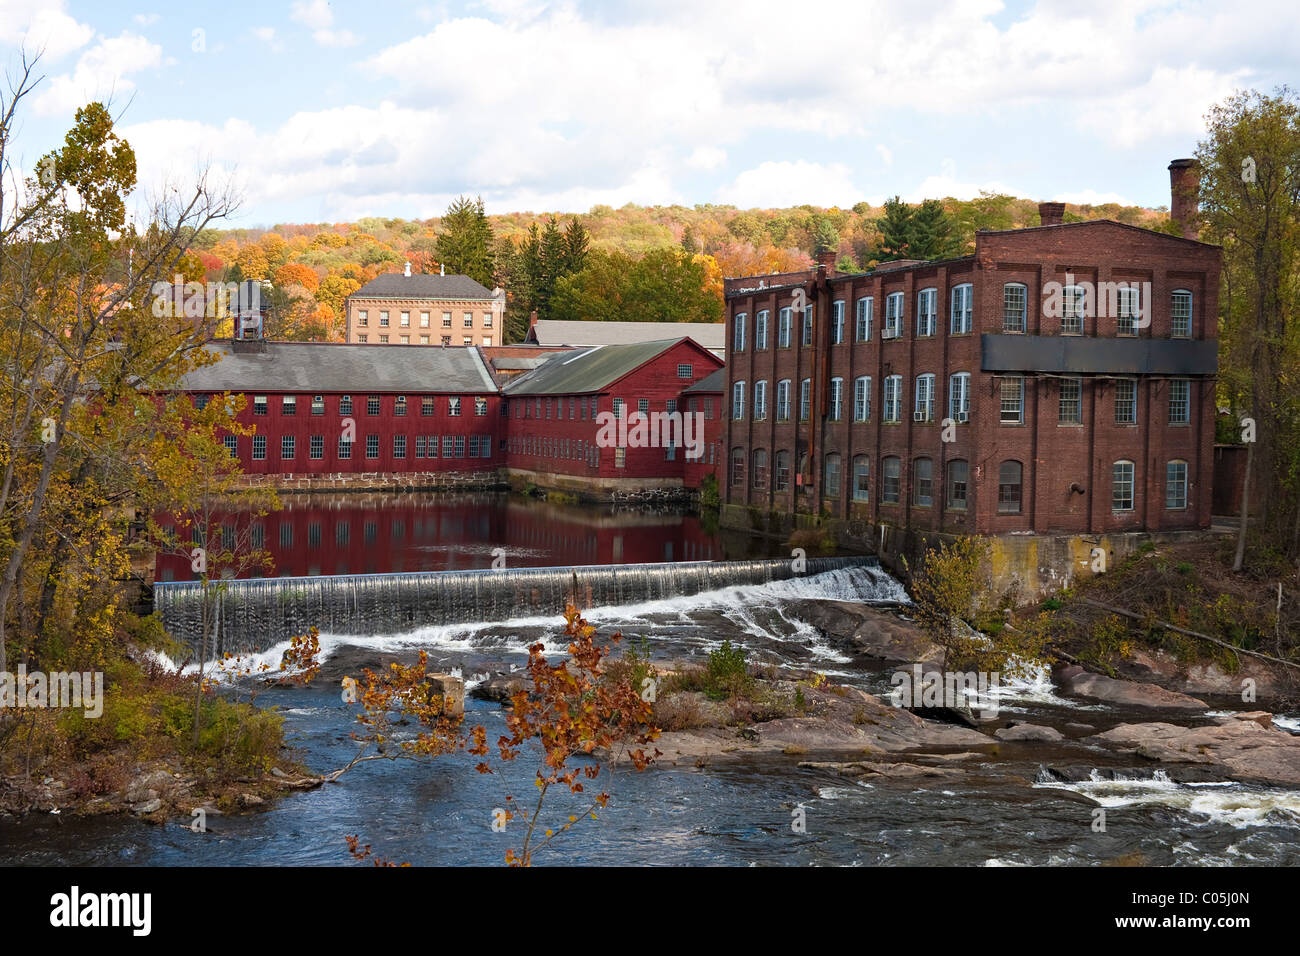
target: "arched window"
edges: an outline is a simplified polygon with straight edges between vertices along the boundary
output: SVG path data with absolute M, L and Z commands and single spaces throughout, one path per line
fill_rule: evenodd
M 869 470 L 870 458 L 865 455 L 854 456 L 852 463 L 853 467 L 853 477 L 852 494 L 853 500 L 866 502 L 870 501 L 869 480 Z
M 916 337 L 929 337 L 935 334 L 937 311 L 937 289 L 933 288 L 921 289 L 917 294 L 917 308 L 915 328 Z
M 1166 510 L 1182 510 L 1187 508 L 1187 481 L 1188 469 L 1187 462 L 1182 460 L 1175 460 L 1167 462 L 1166 473 Z
M 837 452 L 826 455 L 825 462 L 825 470 L 824 493 L 825 497 L 839 497 L 840 491 L 841 457 Z
M 1004 287 L 1003 324 L 1003 332 L 1025 332 L 1027 327 L 1027 287 L 1021 283 L 1006 283 Z
M 932 460 L 928 458 L 916 458 L 913 464 L 913 480 L 912 485 L 913 505 L 923 507 L 932 506 Z
M 775 491 L 788 491 L 790 484 L 790 451 L 783 450 L 776 453 L 775 460 Z
M 947 462 L 947 505 L 949 509 L 963 511 L 967 510 L 969 470 L 968 461 L 958 459 Z
M 767 453 L 765 449 L 756 449 L 752 454 L 752 484 L 755 489 L 762 489 L 766 487 L 767 481 Z
M 730 462 L 731 470 L 731 484 L 738 486 L 744 484 L 745 461 L 746 455 L 743 447 L 737 446 L 732 449 Z
M 1121 460 L 1114 463 L 1112 481 L 1112 510 L 1117 511 L 1132 511 L 1134 507 L 1134 462 L 1126 460 Z
M 899 457 L 890 456 L 883 459 L 881 474 L 881 503 L 898 503 L 900 499 L 901 475 Z
M 973 286 L 969 283 L 964 283 L 953 287 L 951 291 L 950 306 L 950 334 L 961 334 L 971 332 L 973 327 Z
M 1022 464 L 1017 461 L 1010 460 L 1002 462 L 999 466 L 998 487 L 998 512 L 1004 514 L 1017 514 L 1021 512 L 1022 489 Z

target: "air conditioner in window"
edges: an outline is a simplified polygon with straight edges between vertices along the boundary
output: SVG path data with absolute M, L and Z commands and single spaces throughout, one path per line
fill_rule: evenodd
M 968 422 L 969 418 L 969 411 L 959 411 L 956 416 L 957 423 L 964 423 Z
M 899 333 L 895 330 L 886 329 L 882 331 L 882 339 L 890 339 L 897 338 Z
M 922 410 L 914 412 L 914 422 L 925 422 L 930 420 L 929 412 Z

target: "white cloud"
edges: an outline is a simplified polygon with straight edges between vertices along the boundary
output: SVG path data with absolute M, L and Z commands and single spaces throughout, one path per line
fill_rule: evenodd
M 326 0 L 296 0 L 291 7 L 290 16 L 295 22 L 299 22 L 313 30 L 325 29 L 331 26 L 333 22 L 333 14 Z
M 794 162 L 784 161 L 769 161 L 739 174 L 733 183 L 718 189 L 718 201 L 743 208 L 777 206 L 791 206 L 805 203 L 821 206 L 850 206 L 863 199 L 862 192 L 852 184 L 848 167 L 840 163 L 824 164 L 799 160 Z
M 322 29 L 312 32 L 313 39 L 322 46 L 334 48 L 344 48 L 354 46 L 361 42 L 361 38 L 349 30 Z
M 891 150 L 882 144 L 877 144 L 875 148 L 880 157 L 883 164 L 887 167 L 892 166 L 893 162 L 893 155 Z
M 686 165 L 693 168 L 708 170 L 716 169 L 724 164 L 727 158 L 726 151 L 716 147 L 702 146 L 696 148 L 686 160 Z
M 163 62 L 162 47 L 139 35 L 123 32 L 120 36 L 101 40 L 81 55 L 73 71 L 50 78 L 35 100 L 34 109 L 37 115 L 48 115 L 73 110 L 93 100 L 120 99 L 135 88 L 127 74 L 161 66 Z
M 94 28 L 81 23 L 65 12 L 65 0 L 5 0 L 0 6 L 0 47 L 13 49 L 22 48 L 30 57 L 38 53 L 42 53 L 42 62 L 48 64 L 87 44 L 94 36 Z
M 285 48 L 284 44 L 278 38 L 274 27 L 266 26 L 253 28 L 251 32 L 255 38 L 267 45 L 271 51 L 277 53 L 282 52 Z
M 136 24 L 143 27 L 151 25 L 161 19 L 158 13 L 149 13 L 147 14 L 134 14 L 133 19 Z

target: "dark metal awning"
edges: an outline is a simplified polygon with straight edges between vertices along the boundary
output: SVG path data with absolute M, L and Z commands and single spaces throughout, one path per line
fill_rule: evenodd
M 1087 374 L 1213 376 L 1218 372 L 1217 340 L 1203 340 L 1024 335 L 987 333 L 982 335 L 982 370 L 988 372 L 1035 372 Z

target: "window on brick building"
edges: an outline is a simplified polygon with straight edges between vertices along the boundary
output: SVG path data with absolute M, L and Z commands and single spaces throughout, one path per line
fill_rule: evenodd
M 368 326 L 368 310 L 360 310 L 358 314 L 358 324 L 361 326 Z
M 831 453 L 825 456 L 824 467 L 824 495 L 829 498 L 838 498 L 841 493 L 841 456 L 837 453 Z
M 338 458 L 342 460 L 347 460 L 351 458 L 352 441 L 341 437 L 338 441 Z
M 901 490 L 901 463 L 899 457 L 889 456 L 883 459 L 881 471 L 881 503 L 899 503 Z
M 855 341 L 862 342 L 869 341 L 872 333 L 873 312 L 874 298 L 868 296 L 859 298 L 856 303 L 855 328 Z
M 743 420 L 744 416 L 746 384 L 743 380 L 733 383 L 732 400 L 732 419 L 736 421 Z M 616 417 L 621 417 L 618 412 L 618 400 L 616 400 Z
M 1084 330 L 1084 321 L 1088 308 L 1087 291 L 1083 286 L 1072 285 L 1064 287 L 1062 291 L 1062 297 L 1061 334 L 1082 334 Z
M 842 344 L 844 340 L 845 308 L 845 300 L 835 300 L 832 304 L 832 332 L 831 344 L 835 345 Z
M 1006 283 L 1003 290 L 1003 332 L 1021 333 L 1027 331 L 1027 287 L 1020 283 Z
M 870 502 L 870 489 L 869 485 L 870 471 L 870 457 L 865 455 L 859 455 L 854 457 L 852 461 L 853 473 L 852 497 L 854 501 Z
M 964 423 L 969 420 L 970 410 L 970 372 L 959 372 L 950 376 L 949 383 L 949 396 L 948 417 L 955 423 Z
M 792 316 L 793 311 L 790 307 L 786 307 L 779 310 L 778 315 L 778 348 L 789 348 L 791 344 Z
M 754 346 L 755 350 L 766 350 L 768 347 L 768 326 L 769 314 L 768 310 L 761 310 L 756 313 L 755 323 Z
M 399 322 L 401 327 L 410 328 L 410 315 L 409 311 L 401 311 Z
M 268 414 L 268 400 L 266 396 L 254 396 L 253 403 L 253 415 L 264 416 Z
M 427 310 L 420 313 L 420 328 L 430 328 L 430 314 Z
M 452 328 L 452 313 L 448 311 L 442 313 L 442 328 Z
M 913 421 L 926 422 L 933 421 L 934 415 L 935 375 L 930 372 L 917 376 L 915 383 L 915 399 Z
M 379 455 L 379 436 L 375 435 L 368 435 L 366 438 L 366 459 L 378 459 Z
M 953 287 L 950 296 L 950 334 L 956 334 L 970 333 L 973 329 L 973 286 L 969 283 L 964 283 Z
M 394 415 L 400 417 L 405 417 L 407 410 L 407 402 L 405 396 L 396 396 L 394 402 Z
M 379 325 L 382 327 L 388 327 L 390 323 L 388 311 L 381 311 Z
M 252 442 L 252 460 L 266 460 L 266 455 L 267 441 L 266 436 L 260 435 L 254 435 Z
M 224 436 L 223 441 L 229 453 L 231 458 L 238 458 L 238 436 Z
M 317 395 L 313 397 L 310 408 L 310 415 L 323 415 L 325 410 L 325 403 L 322 395 Z
M 199 410 L 204 410 L 208 404 L 210 396 L 206 394 L 197 394 L 193 396 L 192 401 L 194 407 Z
M 932 337 L 935 333 L 937 310 L 937 289 L 933 288 L 921 289 L 917 294 L 917 304 L 915 328 L 915 337 Z
M 368 344 L 368 336 L 364 334 L 357 335 L 357 342 L 360 344 Z
M 1141 317 L 1142 304 L 1140 300 L 1140 290 L 1135 282 L 1129 286 L 1118 289 L 1117 334 L 1123 336 L 1137 336 L 1138 323 Z
M 752 486 L 756 489 L 765 489 L 767 482 L 767 451 L 763 449 L 756 449 L 752 455 L 752 466 L 751 470 Z
M 649 400 L 645 398 L 640 398 L 638 401 L 638 411 L 643 415 L 649 413 Z
M 1132 380 L 1118 380 L 1115 384 L 1115 424 L 1137 424 L 1136 409 L 1137 382 Z
M 1004 514 L 1017 514 L 1021 511 L 1023 467 L 1019 461 L 1008 460 L 1002 462 L 999 466 L 998 481 L 998 512 Z
M 487 397 L 475 397 L 475 417 L 483 417 L 487 415 L 488 407 Z
M 901 405 L 902 375 L 892 375 L 884 378 L 883 411 L 883 421 L 896 423 L 901 421 Z
M 789 421 L 790 416 L 790 398 L 791 380 L 785 378 L 777 383 L 776 394 L 776 421 L 781 422 Z
M 1188 424 L 1190 420 L 1190 382 L 1186 379 L 1175 379 L 1170 381 L 1169 416 L 1169 425 Z
M 381 410 L 381 400 L 379 396 L 372 396 L 367 397 L 367 414 L 371 416 L 379 415 Z
M 811 407 L 811 379 L 803 379 L 800 384 L 799 421 L 805 421 L 809 420 Z
M 350 395 L 344 395 L 340 397 L 339 412 L 341 416 L 350 416 L 353 411 L 353 402 Z
M 745 461 L 746 457 L 744 449 L 738 446 L 732 449 L 730 459 L 730 483 L 734 486 L 743 486 L 745 477 Z
M 899 337 L 902 333 L 903 317 L 903 292 L 898 292 L 887 295 L 886 300 L 884 327 L 882 333 L 882 338 L 890 339 Z
M 424 435 L 417 435 L 415 441 L 414 457 L 417 459 L 423 459 L 425 456 L 426 440 Z
M 831 378 L 829 401 L 829 420 L 836 422 L 842 420 L 843 406 L 843 379 L 839 377 Z
M 1134 463 L 1126 460 L 1114 462 L 1112 480 L 1112 510 L 1117 511 L 1130 511 L 1134 509 Z
M 1023 422 L 1024 388 L 1024 378 L 1017 376 L 1010 376 L 1002 378 L 1000 388 L 1000 422 L 1004 424 L 1019 424 Z
M 788 491 L 790 483 L 790 452 L 782 450 L 777 452 L 775 458 L 774 491 Z
M 766 420 L 767 414 L 767 381 L 763 380 L 755 383 L 754 390 L 753 420 L 757 421 Z
M 733 330 L 732 351 L 735 353 L 743 352 L 745 348 L 745 329 L 747 322 L 747 313 L 742 312 L 735 315 L 733 321 Z
M 461 397 L 448 397 L 448 415 L 454 417 L 459 417 L 461 413 Z
M 282 415 L 287 416 L 292 416 L 296 414 L 296 396 L 291 395 L 282 397 Z
M 954 460 L 947 463 L 947 495 L 948 509 L 966 511 L 967 505 L 969 467 L 965 460 Z
M 1168 461 L 1166 468 L 1166 496 L 1165 507 L 1169 510 L 1182 510 L 1187 508 L 1187 479 L 1188 469 L 1187 462 L 1182 460 Z
M 680 380 L 691 380 L 693 377 L 693 364 L 687 363 L 677 364 L 677 378 Z
M 868 422 L 870 418 L 870 408 L 872 385 L 872 376 L 862 376 L 854 380 L 854 422 Z
M 323 459 L 324 442 L 324 437 L 319 435 L 310 436 L 309 449 L 309 455 L 312 460 L 319 460 Z
M 931 459 L 923 457 L 914 460 L 913 465 L 912 488 L 912 502 L 914 506 L 923 507 L 930 507 L 933 502 L 933 464 Z
M 288 435 L 281 438 L 281 460 L 294 460 L 296 451 L 296 441 L 295 436 Z
M 380 344 L 385 344 L 389 343 L 389 336 L 382 334 L 379 337 Z
M 1175 290 L 1171 297 L 1171 336 L 1176 337 L 1190 337 L 1192 324 L 1193 296 L 1191 291 L 1185 290 Z
M 405 459 L 407 448 L 407 436 L 403 435 L 395 435 L 393 438 L 393 457 L 396 459 Z
M 1066 378 L 1059 380 L 1058 417 L 1058 422 L 1062 424 L 1081 424 L 1081 405 L 1082 383 L 1081 378 L 1074 378 Z
M 473 312 L 464 312 L 462 317 L 463 321 L 463 328 L 468 329 L 472 329 L 474 324 L 473 319 Z

